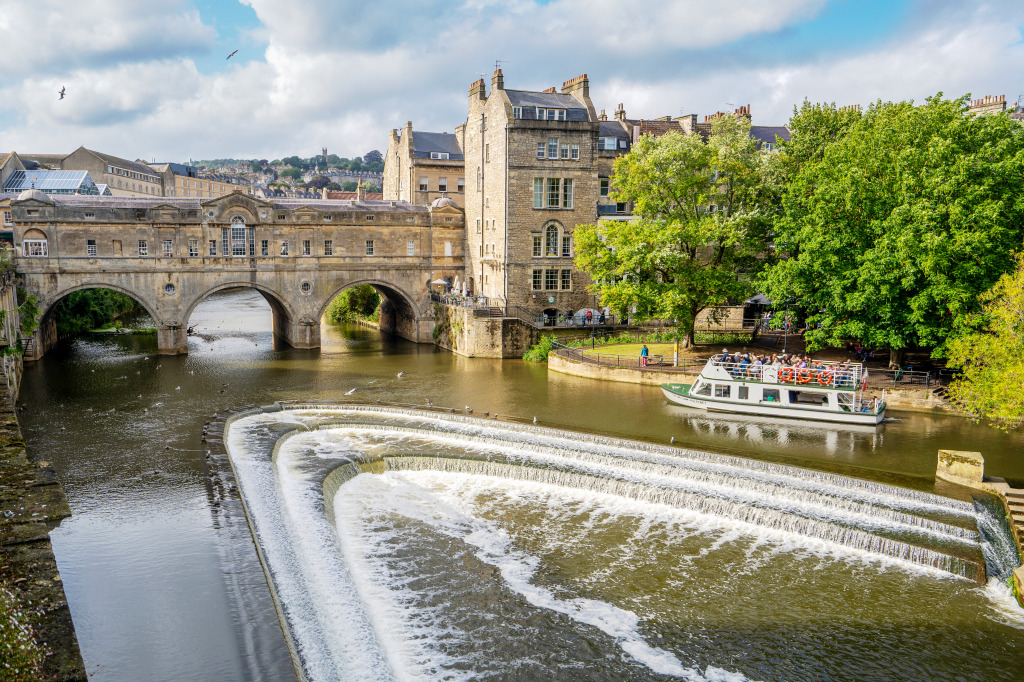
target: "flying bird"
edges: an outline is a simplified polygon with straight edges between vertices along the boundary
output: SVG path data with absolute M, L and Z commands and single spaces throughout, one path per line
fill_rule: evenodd
M 63 85 L 61 91 L 59 91 L 59 95 L 60 95 L 59 99 L 62 100 L 65 98 L 66 87 L 64 86 Z
M 357 390 L 354 388 L 345 393 L 346 396 L 352 394 Z
M 400 371 L 397 375 L 399 378 L 405 375 L 405 371 Z
M 233 56 L 238 52 L 238 49 L 235 49 L 234 51 L 229 54 L 226 58 L 226 59 L 230 59 Z

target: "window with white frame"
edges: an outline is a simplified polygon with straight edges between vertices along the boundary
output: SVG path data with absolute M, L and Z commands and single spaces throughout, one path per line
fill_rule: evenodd
M 549 138 L 547 145 L 547 155 L 549 159 L 556 159 L 558 156 L 558 138 Z
M 543 289 L 543 270 L 536 269 L 532 271 L 532 290 L 538 291 Z
M 261 240 L 261 256 L 269 256 L 269 240 L 263 239 L 265 240 Z
M 543 256 L 543 239 L 542 235 L 536 234 L 532 236 L 532 253 L 533 257 L 537 258 Z
M 610 178 L 606 177 L 599 178 L 600 188 L 599 192 L 600 196 L 605 197 L 609 196 L 610 188 Z
M 449 152 L 431 152 L 431 159 L 449 159 Z
M 573 178 L 534 178 L 534 189 L 533 208 L 573 208 Z
M 148 244 L 147 240 L 138 240 L 138 252 L 139 256 L 148 256 Z
M 558 248 L 559 232 L 557 224 L 549 224 L 545 230 L 545 256 L 558 256 Z
M 324 241 L 324 256 L 333 256 L 333 240 L 328 239 Z
M 188 239 L 188 253 L 189 257 L 199 257 L 199 239 Z
M 280 248 L 280 256 L 289 256 L 289 246 L 288 241 L 281 241 Z
M 599 140 L 599 150 L 611 150 L 613 151 L 617 149 L 617 141 L 615 137 L 600 137 Z
M 447 177 L 439 177 L 438 182 L 438 192 L 447 192 L 448 188 Z
M 560 178 L 547 178 L 547 198 L 546 207 L 560 207 L 560 198 L 561 194 L 560 189 Z
M 522 106 L 512 106 L 513 114 L 513 119 L 522 119 Z
M 311 240 L 306 240 L 302 240 L 302 256 L 311 256 Z
M 537 142 L 537 150 L 536 155 L 538 159 L 544 159 L 546 155 L 546 142 Z
M 13 216 L 11 211 L 5 210 L 3 213 L 3 225 L 8 226 L 13 225 Z
M 97 256 L 97 247 L 95 239 L 87 239 L 87 256 L 93 257 Z
M 23 241 L 23 252 L 26 257 L 47 257 L 47 240 L 34 239 L 30 240 L 27 239 Z
M 231 256 L 246 256 L 246 232 L 244 219 L 239 216 L 235 216 L 232 220 L 230 230 Z
M 427 176 L 419 176 L 419 191 L 428 191 L 428 180 Z
M 173 257 L 173 240 L 162 240 L 162 253 L 163 257 Z
M 563 235 L 561 241 L 561 257 L 571 257 L 571 237 L 568 235 Z
M 534 178 L 534 185 L 533 208 L 544 208 L 544 178 Z
M 566 109 L 542 108 L 537 108 L 537 120 L 551 120 L 566 121 Z
M 571 269 L 561 269 L 561 277 L 560 288 L 563 290 L 571 290 Z
M 559 275 L 559 270 L 555 269 L 544 270 L 544 278 L 545 276 L 544 287 L 547 290 L 554 290 L 558 289 Z
M 217 240 L 213 239 L 210 239 L 208 245 L 208 256 L 217 256 Z
M 579 144 L 571 144 L 571 160 L 579 160 L 580 157 Z
M 567 161 L 570 157 L 570 145 L 567 143 L 561 143 L 561 151 L 560 158 Z
M 480 234 L 482 233 L 482 221 L 479 217 L 476 220 L 476 231 L 479 235 Z
M 366 254 L 368 256 L 373 256 L 375 251 L 374 244 L 374 240 L 366 240 L 365 244 Z
M 465 182 L 464 178 L 458 178 L 457 183 L 457 192 L 462 193 L 464 192 L 465 188 Z
M 415 256 L 415 241 L 409 240 L 407 243 L 407 256 Z

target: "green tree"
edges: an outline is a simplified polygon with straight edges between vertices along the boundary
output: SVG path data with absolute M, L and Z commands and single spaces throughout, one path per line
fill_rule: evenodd
M 365 181 L 363 186 L 366 193 L 380 193 L 382 188 L 373 183 L 366 183 Z
M 355 181 L 344 181 L 341 186 L 343 191 L 350 192 L 356 191 L 358 183 Z
M 635 310 L 637 319 L 663 318 L 676 320 L 685 345 L 693 345 L 695 319 L 703 309 L 746 297 L 751 287 L 740 274 L 756 271 L 767 242 L 767 174 L 771 157 L 760 152 L 757 141 L 749 136 L 750 123 L 746 118 L 727 116 L 715 120 L 707 143 L 701 136 L 671 133 L 659 138 L 643 136 L 628 155 L 615 160 L 614 196 L 618 201 L 633 202 L 636 221 L 603 221 L 575 229 L 576 264 L 594 279 L 592 287 L 603 303 L 619 311 Z
M 308 182 L 308 186 L 318 189 L 322 189 L 328 185 L 330 181 L 325 176 L 319 175 L 313 178 Z
M 977 418 L 991 419 L 1002 428 L 1017 428 L 1024 420 L 1024 393 L 1021 389 L 1024 384 L 1024 256 L 1018 255 L 1016 269 L 1002 276 L 993 288 L 982 297 L 982 310 L 970 319 L 975 328 L 950 342 L 948 365 L 952 368 L 961 370 L 961 375 L 950 384 L 949 395 L 951 400 L 963 410 Z
M 965 98 L 946 100 L 940 94 L 918 107 L 911 102 L 873 104 L 862 116 L 807 105 L 792 119 L 793 140 L 781 146 L 780 166 L 787 174 L 774 235 L 775 246 L 785 258 L 770 269 L 763 281 L 766 292 L 775 300 L 796 298 L 806 314 L 808 349 L 858 340 L 871 347 L 892 349 L 892 364 L 900 364 L 906 347 L 931 347 L 935 356 L 943 356 L 947 339 L 955 336 L 965 315 L 977 310 L 978 297 L 1012 266 L 1012 254 L 1024 236 L 1024 129 L 1006 116 L 965 116 Z
M 281 177 L 292 178 L 296 180 L 300 179 L 302 175 L 302 171 L 300 169 L 292 167 L 281 171 L 280 175 Z
M 357 157 L 349 161 L 348 169 L 352 171 L 359 171 L 363 170 L 363 162 L 361 158 Z
M 360 318 L 374 318 L 381 301 L 381 297 L 371 285 L 363 284 L 349 288 L 342 292 L 329 304 L 326 315 L 330 323 L 336 324 L 346 321 L 350 321 Z

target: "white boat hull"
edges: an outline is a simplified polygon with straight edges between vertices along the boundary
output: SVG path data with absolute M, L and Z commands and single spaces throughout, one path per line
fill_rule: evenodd
M 864 425 L 877 425 L 884 420 L 884 407 L 876 413 L 862 412 L 843 412 L 828 410 L 774 405 L 707 400 L 677 393 L 662 386 L 663 395 L 672 403 L 711 411 L 753 415 L 765 417 L 774 417 Z

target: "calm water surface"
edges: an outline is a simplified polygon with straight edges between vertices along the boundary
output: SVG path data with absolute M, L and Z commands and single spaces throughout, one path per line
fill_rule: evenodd
M 25 370 L 21 401 L 27 408 L 20 416 L 30 455 L 55 464 L 74 514 L 51 534 L 88 671 L 95 680 L 294 680 L 291 662 L 245 521 L 224 516 L 215 504 L 200 437 L 204 421 L 222 410 L 285 400 L 352 400 L 464 406 L 512 420 L 651 441 L 765 459 L 847 474 L 968 499 L 962 490 L 933 482 L 938 448 L 982 450 L 991 474 L 1024 482 L 1024 439 L 955 418 L 897 412 L 881 429 L 850 429 L 714 417 L 667 404 L 656 387 L 597 382 L 561 375 L 518 361 L 467 359 L 358 328 L 324 329 L 322 351 L 275 348 L 270 331 L 270 309 L 259 295 L 249 292 L 211 296 L 191 317 L 200 334 L 189 338 L 189 356 L 157 357 L 154 337 L 98 337 L 64 344 Z M 738 620 L 728 595 L 742 592 L 742 574 L 672 586 L 721 604 L 712 623 L 690 604 L 652 608 L 677 625 L 659 636 L 685 642 L 711 665 L 722 646 L 714 632 L 770 631 L 784 650 L 788 632 L 804 631 L 849 596 L 848 585 L 832 585 L 819 573 L 801 575 L 800 566 L 816 559 L 769 555 L 763 561 L 782 562 L 800 578 L 774 587 L 772 599 L 798 601 L 805 617 L 782 622 Z M 639 538 L 649 521 L 640 515 L 559 551 L 587 585 L 618 585 L 608 574 L 634 568 L 657 574 L 676 564 L 711 561 L 717 551 L 751 553 L 758 548 L 726 548 L 683 537 L 664 563 L 620 559 L 602 569 L 575 555 L 592 545 L 593 552 L 609 551 L 625 534 Z M 546 527 L 568 535 L 579 525 L 557 510 L 583 502 L 556 495 L 555 503 L 505 491 L 458 502 L 497 522 L 509 514 L 519 519 L 518 541 L 537 552 L 552 551 Z M 913 630 L 907 642 L 919 647 L 940 646 L 956 623 L 936 623 L 937 642 L 927 642 L 927 604 L 904 605 L 879 593 L 867 596 L 890 605 L 851 627 Z M 1014 626 L 1000 625 L 978 641 L 979 647 L 1002 642 L 997 664 L 1014 680 L 1024 667 L 1024 634 Z M 359 541 L 374 548 L 374 570 L 402 573 L 412 566 L 406 554 L 357 527 Z M 392 514 L 377 484 L 361 483 L 360 495 L 340 501 L 370 518 Z M 403 524 L 389 531 L 395 536 L 408 535 L 403 546 L 444 553 L 445 533 L 432 537 Z M 418 482 L 427 489 L 447 491 L 454 485 L 445 477 Z M 751 664 L 761 677 L 788 677 L 769 665 Z M 630 679 L 644 679 L 646 667 L 630 671 Z M 637 557 L 654 551 L 638 541 Z M 880 578 L 870 589 L 883 590 L 889 583 Z M 818 609 L 806 594 L 822 594 Z M 490 572 L 469 563 L 461 570 Z

